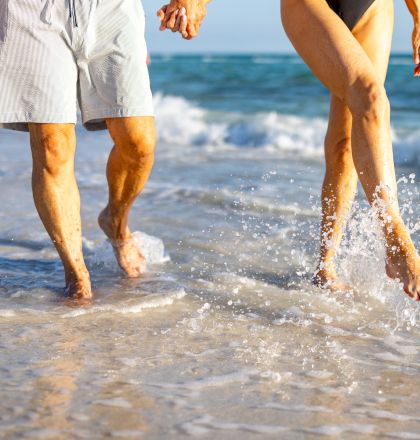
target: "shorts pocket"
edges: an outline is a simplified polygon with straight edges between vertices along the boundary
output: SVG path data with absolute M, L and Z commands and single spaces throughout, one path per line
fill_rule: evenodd
M 9 0 L 0 0 L 0 44 L 5 43 L 7 35 L 8 27 L 9 15 L 8 17 L 9 7 Z

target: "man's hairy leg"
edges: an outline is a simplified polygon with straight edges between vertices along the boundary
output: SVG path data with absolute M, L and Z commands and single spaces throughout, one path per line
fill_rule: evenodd
M 92 295 L 89 274 L 85 264 L 82 252 L 82 238 L 80 212 L 80 197 L 74 173 L 74 158 L 76 144 L 74 124 L 29 124 L 31 147 L 33 162 L 32 185 L 35 204 L 41 219 L 57 250 L 64 266 L 66 287 L 66 293 L 71 297 L 77 299 L 89 299 Z
M 113 247 L 115 255 L 120 266 L 129 277 L 139 277 L 143 271 L 145 263 L 144 258 L 133 239 L 128 226 L 128 219 L 130 208 L 148 180 L 154 161 L 154 149 L 156 141 L 156 135 L 153 117 L 128 117 L 124 118 L 113 118 L 107 119 L 108 130 L 114 142 L 114 146 L 110 154 L 107 166 L 107 176 L 109 188 L 109 199 L 107 205 L 100 215 L 98 221 L 100 226 L 109 239 Z

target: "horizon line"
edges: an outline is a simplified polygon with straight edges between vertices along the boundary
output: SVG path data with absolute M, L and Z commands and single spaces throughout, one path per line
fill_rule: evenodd
M 264 55 L 279 56 L 277 55 L 286 56 L 294 56 L 299 57 L 298 53 L 291 51 L 224 51 L 220 50 L 210 51 L 200 51 L 196 50 L 188 51 L 169 51 L 155 50 L 151 50 L 148 52 L 152 55 L 159 55 L 168 56 L 173 55 L 178 56 L 176 55 L 189 56 L 187 55 L 195 56 L 199 55 L 206 56 L 211 56 L 220 55 L 224 56 L 233 55 Z M 397 51 L 391 51 L 391 56 L 412 56 L 412 52 L 408 51 Z

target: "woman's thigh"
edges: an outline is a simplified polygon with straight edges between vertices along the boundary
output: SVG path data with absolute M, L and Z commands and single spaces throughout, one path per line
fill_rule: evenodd
M 369 58 L 381 84 L 385 82 L 386 75 L 388 68 L 392 39 L 392 33 L 394 17 L 393 10 L 393 2 L 388 0 L 376 0 L 353 29 L 352 33 Z M 329 123 L 328 133 L 330 144 L 335 145 L 346 138 L 350 138 L 351 130 L 351 114 L 345 102 L 338 97 L 332 94 L 331 99 Z M 385 28 L 389 32 L 384 32 Z
M 381 83 L 385 82 L 388 67 L 391 48 L 394 22 L 394 6 L 392 0 L 376 0 L 374 2 L 355 27 L 352 32 L 354 36 L 368 56 Z
M 352 87 L 361 83 L 368 85 L 373 81 L 382 83 L 386 70 L 386 61 L 389 54 L 389 42 L 392 36 L 393 27 L 392 10 L 388 7 L 392 0 L 376 0 L 356 27 L 353 34 L 339 17 L 332 11 L 324 0 L 282 0 L 281 4 L 282 16 L 284 27 L 294 47 L 321 82 L 335 95 L 341 99 L 346 99 Z M 375 49 L 381 52 L 381 55 L 372 56 Z M 383 66 L 381 72 L 379 76 L 377 64 Z M 371 62 L 370 56 L 376 60 Z M 374 32 L 378 35 L 373 37 Z

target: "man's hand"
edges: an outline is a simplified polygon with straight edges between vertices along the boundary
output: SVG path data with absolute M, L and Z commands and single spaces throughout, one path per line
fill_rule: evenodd
M 161 22 L 160 30 L 170 29 L 174 32 L 180 32 L 185 39 L 191 39 L 197 36 L 199 29 L 206 14 L 206 8 L 205 6 L 208 2 L 208 0 L 172 0 L 169 4 L 162 7 L 157 14 Z
M 186 14 L 185 8 L 178 9 L 173 13 L 171 14 L 170 18 L 166 23 L 165 20 L 166 15 L 169 5 L 165 5 L 160 9 L 158 10 L 157 14 L 161 22 L 160 29 L 162 31 L 169 29 L 173 32 L 177 32 L 181 33 L 182 37 L 186 39 L 190 39 L 187 29 L 188 21 Z

